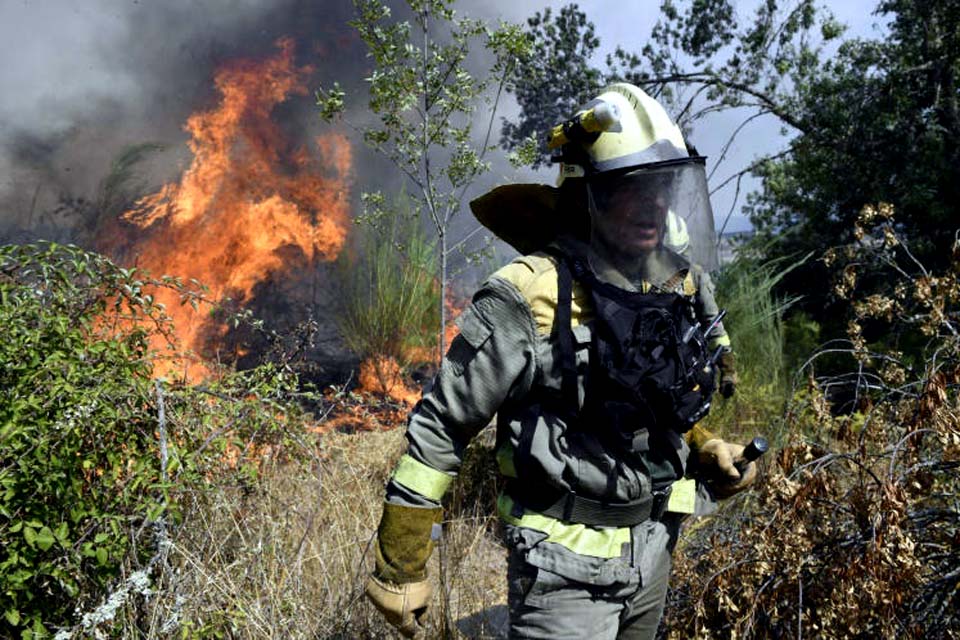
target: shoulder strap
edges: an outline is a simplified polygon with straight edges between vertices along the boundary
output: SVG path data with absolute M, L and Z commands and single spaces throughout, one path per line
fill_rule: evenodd
M 561 252 L 551 247 L 548 251 L 556 260 L 557 266 L 558 288 L 558 296 L 554 327 L 561 358 L 561 394 L 562 400 L 573 416 L 579 412 L 579 405 L 574 338 L 572 326 L 572 297 L 573 277 L 565 255 Z

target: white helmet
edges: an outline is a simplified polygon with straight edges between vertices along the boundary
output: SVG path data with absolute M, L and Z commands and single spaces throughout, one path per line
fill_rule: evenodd
M 604 89 L 598 97 L 586 104 L 572 121 L 586 125 L 582 134 L 578 132 L 575 125 L 567 127 L 566 138 L 568 142 L 563 148 L 558 182 L 571 177 L 585 177 L 589 175 L 689 157 L 682 133 L 660 104 L 640 89 L 627 83 L 616 83 Z M 590 117 L 597 112 L 610 115 L 600 118 Z
M 706 185 L 704 157 L 690 154 L 681 131 L 658 102 L 637 87 L 624 83 L 616 83 L 606 88 L 570 120 L 554 129 L 548 146 L 561 148 L 559 185 L 573 178 L 582 178 L 586 186 L 592 226 L 591 245 L 599 256 L 615 264 L 615 268 L 630 281 L 636 276 L 655 283 L 664 281 L 693 260 L 709 270 L 717 265 L 713 218 Z M 665 252 L 672 254 L 679 260 L 671 259 Z

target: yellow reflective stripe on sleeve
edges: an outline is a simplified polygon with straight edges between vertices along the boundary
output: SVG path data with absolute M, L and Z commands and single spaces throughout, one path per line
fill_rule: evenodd
M 392 479 L 399 484 L 431 500 L 440 501 L 455 477 L 432 468 L 405 454 L 401 458 L 394 472 Z
M 692 449 L 701 449 L 704 444 L 709 440 L 717 437 L 710 431 L 701 425 L 696 423 L 684 436 L 685 440 Z
M 508 496 L 502 493 L 498 499 L 498 509 L 501 519 L 512 525 L 533 529 L 547 534 L 546 541 L 558 544 L 577 554 L 603 558 L 613 558 L 622 556 L 622 546 L 631 542 L 631 528 L 612 528 L 596 529 L 580 524 L 568 524 L 553 518 L 532 512 L 526 512 L 519 518 L 513 515 L 514 501 Z
M 671 492 L 667 506 L 667 511 L 675 513 L 692 514 L 695 512 L 696 497 L 696 481 L 691 478 L 683 478 L 672 485 Z
M 731 346 L 731 340 L 727 334 L 716 337 L 712 337 L 708 339 L 708 345 L 710 349 L 716 349 L 718 346 L 729 347 Z

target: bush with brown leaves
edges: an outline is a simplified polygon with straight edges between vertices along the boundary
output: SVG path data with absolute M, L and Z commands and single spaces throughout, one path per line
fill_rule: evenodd
M 676 556 L 675 576 L 660 636 L 670 638 L 821 638 L 960 638 L 960 507 L 958 469 L 960 465 L 960 241 L 948 273 L 932 274 L 916 261 L 896 231 L 891 208 L 866 207 L 858 224 L 857 245 L 830 254 L 828 261 L 845 254 L 851 262 L 839 272 L 837 295 L 852 298 L 849 343 L 824 349 L 822 353 L 846 350 L 852 363 L 849 375 L 815 376 L 816 355 L 806 364 L 805 388 L 796 391 L 783 416 L 782 433 L 788 434 L 786 444 L 766 463 L 756 489 L 731 501 L 714 519 L 691 526 Z M 856 301 L 856 273 L 876 259 L 896 268 L 903 280 L 889 283 L 889 290 Z M 922 346 L 906 357 L 887 341 L 884 349 L 864 339 L 863 324 L 885 322 L 891 336 L 925 336 Z

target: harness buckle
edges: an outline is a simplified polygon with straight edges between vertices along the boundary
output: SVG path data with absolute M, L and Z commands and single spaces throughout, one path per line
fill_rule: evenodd
M 667 510 L 670 496 L 672 492 L 673 484 L 663 487 L 663 489 L 652 492 L 653 500 L 651 508 L 650 518 L 655 521 L 660 521 Z
M 562 520 L 568 522 L 572 521 L 577 495 L 571 491 L 566 494 L 564 501 L 562 512 Z

